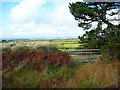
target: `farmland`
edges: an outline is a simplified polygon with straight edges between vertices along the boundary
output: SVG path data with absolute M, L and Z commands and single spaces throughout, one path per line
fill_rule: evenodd
M 69 50 L 78 49 L 78 51 L 80 47 L 78 43 L 79 39 L 69 39 L 63 40 L 65 39 L 61 40 L 37 40 L 33 41 L 27 40 L 14 40 L 7 42 L 1 43 L 2 47 L 2 69 L 3 75 L 2 79 L 3 79 L 2 87 L 5 88 L 108 88 L 112 87 L 114 88 L 118 87 L 118 60 L 114 60 L 114 62 L 108 62 L 100 61 L 100 55 L 87 55 L 73 56 L 67 51 Z M 92 58 L 99 59 L 99 61 L 83 64 L 74 62 L 71 60 L 84 60 L 89 59 Z
M 6 43 L 2 43 L 2 46 L 4 47 L 19 46 L 21 45 L 24 46 L 22 45 L 30 47 L 43 46 L 47 46 L 48 47 L 53 46 L 57 47 L 57 48 L 62 50 L 63 48 L 63 50 L 66 49 L 75 49 L 79 48 L 78 39 L 64 39 L 62 40 L 33 40 L 35 41 L 30 40 L 26 41 L 20 40 L 15 40 L 9 41 Z

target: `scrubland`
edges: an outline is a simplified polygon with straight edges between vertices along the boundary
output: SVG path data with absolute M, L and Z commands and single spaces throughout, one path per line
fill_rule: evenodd
M 72 62 L 69 53 L 65 52 L 66 50 L 79 48 L 79 44 L 77 44 L 77 40 L 76 39 L 74 40 L 67 40 L 39 41 L 14 41 L 6 43 L 2 43 L 2 52 L 0 52 L 2 54 L 1 59 L 2 57 L 2 87 L 5 88 L 118 88 L 119 85 L 118 80 L 118 76 L 119 78 L 118 72 L 119 60 L 116 59 L 112 61 L 108 61 L 100 60 L 96 62 L 90 63 L 79 63 Z M 59 44 L 60 45 L 62 46 L 60 48 Z

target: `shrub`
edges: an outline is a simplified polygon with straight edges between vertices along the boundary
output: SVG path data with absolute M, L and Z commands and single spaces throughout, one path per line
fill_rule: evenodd
M 12 50 L 8 47 L 2 47 L 2 52 L 7 52 Z
M 47 51 L 47 47 L 45 46 L 38 46 L 34 48 L 37 50 L 40 51 Z
M 55 47 L 47 47 L 48 51 L 55 51 L 53 52 L 58 51 L 60 51 Z
M 10 41 L 6 40 L 2 40 L 2 43 L 8 43 Z
M 35 47 L 36 50 L 41 51 L 55 51 L 53 52 L 59 51 L 57 48 L 52 46 L 52 47 L 40 46 Z
M 11 47 L 16 46 L 16 44 L 10 44 Z
M 33 69 L 36 70 L 43 70 L 47 68 L 49 69 L 52 68 L 59 68 L 64 65 L 71 65 L 70 58 L 68 54 L 67 53 L 57 52 L 49 52 L 45 51 L 41 52 L 35 51 L 13 51 L 9 52 L 3 53 L 2 57 L 3 59 L 2 63 L 3 67 L 3 70 L 10 69 L 8 70 L 18 67 L 18 65 L 23 64 L 27 65 L 28 67 Z
M 30 50 L 29 47 L 25 46 L 15 46 L 11 48 L 13 51 L 19 51 Z
M 33 58 L 31 55 L 31 58 L 28 62 L 28 66 L 29 64 L 31 68 L 31 65 L 33 69 L 36 70 L 44 70 L 46 68 L 50 69 L 54 69 L 57 68 L 55 69 L 59 68 L 64 65 L 69 65 L 70 63 L 70 58 L 68 54 L 67 53 L 55 52 L 51 52 L 43 51 L 45 52 L 41 52 L 37 53 L 39 52 L 34 52 L 34 54 L 35 54 Z
M 13 68 L 19 67 L 17 66 L 21 63 L 22 65 L 22 61 L 25 61 L 28 56 L 29 58 L 29 53 L 26 53 L 29 51 L 12 51 L 8 52 L 2 53 L 2 67 L 3 71 L 6 70 L 15 69 Z

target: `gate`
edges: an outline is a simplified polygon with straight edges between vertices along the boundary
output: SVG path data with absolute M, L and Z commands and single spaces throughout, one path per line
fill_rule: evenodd
M 70 53 L 71 59 L 71 61 L 78 62 L 88 63 L 89 62 L 95 62 L 99 60 L 100 60 L 100 56 L 101 54 L 100 49 L 71 49 L 73 50 L 69 50 L 66 52 Z

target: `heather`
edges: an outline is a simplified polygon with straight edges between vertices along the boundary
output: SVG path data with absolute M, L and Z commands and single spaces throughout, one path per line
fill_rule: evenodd
M 2 54 L 3 62 L 3 87 L 6 88 L 118 88 L 118 60 L 115 60 L 111 62 L 100 61 L 93 63 L 81 64 L 77 64 L 70 61 L 70 57 L 68 53 L 59 52 L 37 51 L 13 51 L 11 52 L 7 52 Z
M 9 45 L 9 43 L 2 43 L 7 45 L 2 48 L 1 56 L 2 60 L 2 87 L 5 88 L 118 88 L 119 84 L 118 83 L 118 73 L 119 59 L 109 60 L 110 61 L 103 60 L 101 54 L 94 54 L 96 55 L 89 54 L 91 51 L 88 51 L 89 53 L 85 53 L 88 52 L 86 51 L 82 54 L 81 55 L 79 51 L 78 53 L 80 54 L 74 54 L 76 53 L 80 50 L 78 48 L 75 52 L 74 49 L 59 49 L 53 45 L 47 46 L 48 44 L 46 40 L 46 45 L 41 44 L 33 46 L 34 47 L 29 46 L 30 42 L 26 41 L 24 41 L 24 43 L 21 42 L 23 41 L 20 41 L 14 45 Z M 67 39 L 64 43 L 70 43 L 72 40 L 67 41 Z M 32 43 L 35 42 L 44 42 L 42 41 L 31 41 Z M 84 61 L 80 63 L 74 61 L 74 60 L 79 61 Z M 94 62 L 88 62 L 93 59 L 95 59 Z M 58 42 L 63 43 L 63 41 L 59 41 L 56 42 L 59 44 Z M 84 62 L 85 60 L 89 60 L 85 63 Z M 20 43 L 24 44 L 20 46 Z M 54 40 L 50 42 L 55 42 Z

